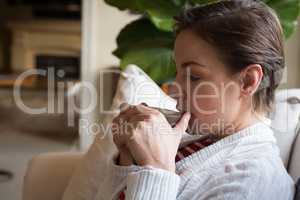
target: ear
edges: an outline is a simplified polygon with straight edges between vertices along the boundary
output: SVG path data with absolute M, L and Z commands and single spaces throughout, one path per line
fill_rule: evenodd
M 263 77 L 263 73 L 262 66 L 258 64 L 252 64 L 243 69 L 240 75 L 241 87 L 241 94 L 245 96 L 251 96 L 255 93 L 261 82 Z

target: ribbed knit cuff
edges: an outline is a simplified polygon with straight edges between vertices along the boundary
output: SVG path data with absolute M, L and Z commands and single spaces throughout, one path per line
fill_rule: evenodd
M 130 173 L 127 177 L 126 183 L 127 181 L 126 199 L 145 200 L 169 200 L 176 199 L 177 194 L 180 182 L 180 177 L 176 174 L 165 170 L 154 168 L 150 168 L 152 169 L 147 168 L 136 172 Z

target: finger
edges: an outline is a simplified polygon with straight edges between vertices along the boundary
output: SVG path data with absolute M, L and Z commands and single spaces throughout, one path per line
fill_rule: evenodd
M 174 127 L 174 130 L 178 131 L 182 133 L 185 132 L 185 131 L 188 127 L 189 122 L 191 115 L 189 112 L 185 112 L 179 121 L 179 123 L 178 121 Z
M 144 102 L 141 103 L 141 104 L 147 107 L 148 105 Z
M 121 127 L 118 121 L 113 121 L 110 127 L 111 132 L 113 135 L 113 136 L 120 133 L 120 129 Z M 115 118 L 114 120 L 116 120 Z
M 126 103 L 121 103 L 120 107 L 119 105 L 120 110 L 120 114 L 124 112 L 129 109 L 131 109 L 129 108 L 133 106 L 129 104 L 125 102 Z
M 114 118 L 112 122 L 111 127 L 112 134 L 115 134 L 113 135 L 117 134 L 122 135 L 124 132 L 124 127 L 126 127 L 126 121 L 124 121 L 124 120 L 119 114 L 118 116 Z
M 128 103 L 121 103 L 119 107 L 120 111 L 126 110 L 129 105 Z
M 121 125 L 126 122 L 124 117 L 121 115 L 116 116 L 112 121 L 112 124 L 119 125 Z
M 150 119 L 150 115 L 146 114 L 136 114 L 138 115 L 133 115 L 129 118 L 128 122 L 133 123 L 134 123 L 147 120 Z
M 120 118 L 124 124 L 124 122 L 129 122 L 133 115 L 134 116 L 140 114 L 135 108 L 131 108 L 127 110 L 120 114 Z
M 120 144 L 120 136 L 116 133 L 114 134 L 113 135 L 113 141 L 116 145 L 118 147 L 122 146 Z
M 120 106 L 120 110 L 121 110 L 120 114 L 119 114 L 121 118 L 123 118 L 125 120 L 131 116 L 132 115 L 140 113 L 141 111 L 140 105 L 131 105 L 127 103 L 122 103 Z
M 155 109 L 146 106 L 148 105 L 144 103 L 142 103 L 138 105 L 134 105 L 124 104 L 122 105 L 127 107 L 127 110 L 122 111 L 119 115 L 119 116 L 118 120 L 123 122 L 142 121 L 149 118 L 151 114 L 159 112 Z M 129 107 L 127 106 L 129 105 Z
M 123 146 L 119 148 L 120 153 L 119 156 L 118 164 L 125 165 L 123 166 L 128 166 L 134 164 L 134 160 L 129 150 L 126 146 Z
M 131 105 L 131 106 L 127 108 L 128 109 L 124 111 L 119 114 L 125 119 L 127 119 L 134 115 L 140 114 L 149 113 L 154 111 L 154 109 L 148 108 L 146 104 L 142 103 L 138 105 Z
M 126 124 L 117 124 L 116 126 L 112 127 L 112 131 L 110 132 L 112 132 L 113 140 L 116 145 L 120 147 L 120 146 L 125 144 L 126 142 L 126 138 L 129 137 L 130 132 L 130 128 L 132 128 Z
M 111 123 L 112 128 L 116 127 L 119 123 L 120 117 L 119 115 L 114 118 L 113 119 Z
M 120 111 L 121 116 L 123 114 L 127 114 L 131 113 L 129 114 L 135 113 L 142 112 L 146 110 L 150 110 L 150 109 L 146 103 L 142 103 L 138 105 L 131 105 L 126 103 L 122 103 L 120 106 L 121 112 Z
M 154 114 L 162 114 L 159 109 L 152 107 L 147 106 L 149 105 L 145 106 L 144 104 L 140 104 L 139 106 L 138 104 L 138 108 L 141 113 Z
M 137 111 L 136 106 L 128 104 L 129 103 L 122 103 L 120 106 L 120 111 L 119 115 L 120 119 L 122 119 L 124 123 L 124 121 L 128 121 L 128 120 L 132 114 L 133 115 L 137 113 Z

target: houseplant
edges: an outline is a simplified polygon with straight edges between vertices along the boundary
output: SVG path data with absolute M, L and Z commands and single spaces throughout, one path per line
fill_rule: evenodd
M 173 45 L 175 38 L 173 31 L 173 25 L 174 23 L 173 16 L 180 12 L 180 10 L 187 6 L 204 5 L 214 3 L 220 0 L 104 0 L 107 4 L 114 6 L 121 10 L 128 10 L 134 14 L 142 16 L 140 18 L 125 26 L 118 35 L 117 42 L 118 48 L 112 53 L 121 60 L 121 68 L 125 67 L 129 64 L 135 64 L 142 68 L 153 80 L 159 84 L 161 84 L 175 77 L 175 64 L 172 57 L 173 53 Z M 297 25 L 297 19 L 300 9 L 300 0 L 262 0 L 276 11 L 280 19 L 284 31 L 285 39 L 289 38 L 294 31 Z

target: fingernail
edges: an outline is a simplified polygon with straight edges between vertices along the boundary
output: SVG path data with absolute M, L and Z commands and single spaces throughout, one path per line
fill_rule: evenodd
M 127 108 L 129 104 L 125 103 L 121 103 L 120 107 L 119 107 L 121 111 L 126 109 Z
M 190 112 L 186 112 L 187 114 L 187 119 L 191 117 L 191 113 Z

